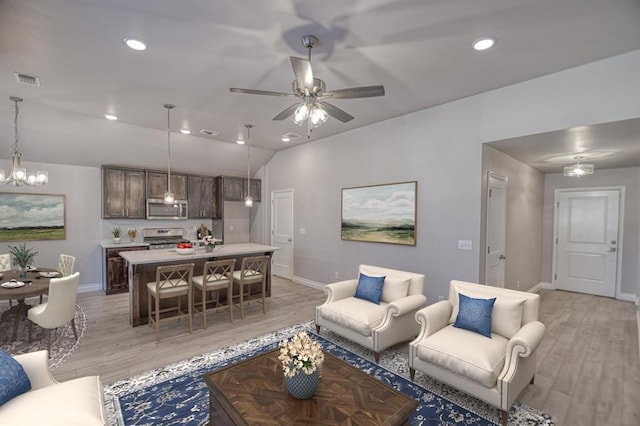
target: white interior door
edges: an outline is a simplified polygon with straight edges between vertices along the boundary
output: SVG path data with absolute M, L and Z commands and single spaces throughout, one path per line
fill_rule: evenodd
M 556 270 L 554 274 L 554 285 L 559 289 L 592 294 L 602 296 L 615 297 L 618 257 L 620 190 L 587 190 L 585 191 L 564 191 L 556 193 Z
M 285 278 L 292 279 L 293 275 L 293 190 L 278 190 L 272 192 L 271 196 L 272 212 L 272 216 L 271 244 L 280 248 L 274 252 L 273 257 L 272 270 L 274 274 Z
M 505 253 L 506 237 L 507 192 L 507 178 L 490 171 L 488 172 L 487 199 L 486 205 L 487 209 L 486 241 L 485 284 L 498 287 L 505 287 L 505 265 L 506 257 Z

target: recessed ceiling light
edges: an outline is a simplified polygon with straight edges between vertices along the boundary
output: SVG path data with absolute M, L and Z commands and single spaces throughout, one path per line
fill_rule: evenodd
M 108 120 L 109 120 L 113 121 L 118 120 L 118 116 L 117 116 L 113 114 L 108 113 L 103 116 Z
M 283 136 L 282 139 L 283 142 L 289 142 L 291 139 L 289 137 Z
M 476 39 L 473 43 L 473 48 L 476 50 L 480 51 L 488 49 L 494 46 L 497 40 L 493 37 L 481 37 L 483 38 Z
M 147 48 L 147 44 L 143 41 L 138 39 L 127 37 L 123 38 L 127 46 L 134 50 L 141 51 L 145 50 Z
M 239 139 L 235 142 L 240 145 L 244 145 L 245 143 L 245 141 L 240 139 Z
M 182 129 L 179 131 L 183 134 L 187 135 L 191 134 L 191 131 L 188 129 Z

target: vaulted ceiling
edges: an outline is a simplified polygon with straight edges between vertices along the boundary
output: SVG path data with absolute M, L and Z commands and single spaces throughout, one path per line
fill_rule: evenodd
M 166 113 L 161 104 L 173 102 L 172 129 L 190 128 L 192 135 L 172 134 L 172 160 L 175 168 L 189 171 L 240 174 L 246 172 L 246 148 L 234 144 L 239 137 L 246 137 L 244 123 L 253 123 L 250 141 L 253 170 L 268 160 L 274 152 L 429 107 L 623 53 L 640 49 L 640 3 L 636 0 L 434 0 L 315 0 L 220 0 L 216 1 L 176 0 L 2 0 L 0 4 L 0 158 L 7 158 L 13 139 L 13 108 L 9 95 L 24 97 L 20 113 L 21 145 L 25 160 L 93 166 L 105 163 L 127 164 L 162 168 L 166 163 Z M 273 121 L 274 116 L 293 102 L 290 98 L 229 93 L 229 87 L 290 92 L 293 76 L 289 56 L 307 57 L 300 38 L 308 33 L 320 38 L 312 53 L 313 73 L 326 82 L 328 90 L 357 86 L 385 85 L 385 97 L 336 100 L 332 102 L 356 118 L 346 124 L 331 118 L 307 138 L 306 131 L 289 120 Z M 474 51 L 470 44 L 481 36 L 495 36 L 497 44 L 485 52 Z M 139 53 L 126 47 L 122 39 L 128 36 L 147 41 L 148 49 Z M 15 72 L 39 77 L 40 87 L 18 84 Z M 286 144 L 281 139 L 286 132 L 301 135 Z M 219 132 L 214 138 L 200 134 L 201 128 Z M 109 111 L 120 118 L 112 123 L 102 117 Z

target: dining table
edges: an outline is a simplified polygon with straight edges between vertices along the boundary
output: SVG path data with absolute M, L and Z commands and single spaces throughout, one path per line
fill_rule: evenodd
M 58 278 L 63 275 L 55 269 L 49 268 L 33 268 L 26 271 L 26 276 L 20 277 L 20 272 L 16 270 L 1 271 L 0 286 L 0 300 L 14 300 L 18 302 L 0 315 L 0 322 L 4 322 L 13 316 L 13 329 L 11 341 L 15 341 L 17 337 L 17 333 L 19 322 L 22 318 L 27 316 L 27 313 L 31 306 L 25 302 L 26 299 L 43 295 L 48 293 L 51 278 Z M 8 286 L 2 285 L 13 280 L 24 283 L 22 286 Z

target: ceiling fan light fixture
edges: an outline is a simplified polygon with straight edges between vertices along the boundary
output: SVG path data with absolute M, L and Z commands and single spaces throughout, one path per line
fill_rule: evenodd
M 322 106 L 318 105 L 314 105 L 309 116 L 309 118 L 312 128 L 316 128 L 318 127 L 327 121 L 328 117 L 327 113 Z
M 565 166 L 563 170 L 563 175 L 569 177 L 580 177 L 586 175 L 590 175 L 594 173 L 594 165 L 586 163 L 580 163 L 580 160 L 585 157 L 577 156 L 573 158 L 577 161 L 575 165 Z
M 301 126 L 304 124 L 309 117 L 310 109 L 308 103 L 305 101 L 298 106 L 295 111 L 292 117 L 293 120 L 296 125 Z

